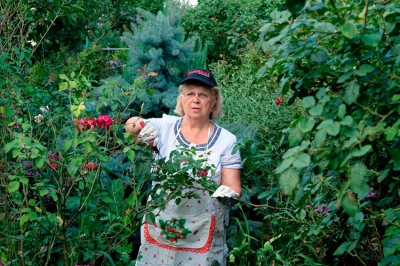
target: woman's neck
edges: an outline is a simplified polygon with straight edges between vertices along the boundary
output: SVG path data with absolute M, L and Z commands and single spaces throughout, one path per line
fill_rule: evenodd
M 186 128 L 190 130 L 196 130 L 200 131 L 204 129 L 208 129 L 210 126 L 210 122 L 208 119 L 202 120 L 196 120 L 190 119 L 184 116 L 182 122 L 182 128 Z

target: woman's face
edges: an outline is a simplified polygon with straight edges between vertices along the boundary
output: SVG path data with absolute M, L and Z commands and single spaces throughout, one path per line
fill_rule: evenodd
M 209 119 L 211 113 L 216 103 L 216 97 L 211 90 L 198 86 L 192 86 L 189 88 L 187 88 L 183 91 L 182 104 L 185 116 L 188 116 L 189 118 L 202 119 L 206 118 Z

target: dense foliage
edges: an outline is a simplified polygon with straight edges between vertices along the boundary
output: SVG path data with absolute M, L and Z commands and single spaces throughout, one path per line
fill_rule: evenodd
M 399 196 L 397 192 L 400 164 L 400 138 L 399 123 L 400 105 L 398 40 L 399 29 L 396 25 L 400 10 L 397 3 L 380 3 L 382 1 L 311 2 L 304 6 L 289 5 L 291 1 L 287 1 L 292 13 L 275 11 L 270 14 L 271 20 L 261 28 L 262 49 L 269 54 L 258 73 L 259 77 L 276 75 L 281 95 L 291 94 L 288 99 L 289 104 L 299 99 L 307 113 L 290 122 L 290 132 L 288 136 L 289 147 L 282 156 L 283 160 L 275 172 L 280 175 L 279 179 L 280 189 L 291 198 L 286 199 L 294 205 L 291 214 L 281 214 L 283 219 L 287 219 L 290 223 L 275 218 L 275 237 L 290 238 L 289 248 L 282 251 L 288 256 L 294 250 L 310 251 L 307 260 L 339 264 L 349 262 L 366 265 L 394 265 L 398 264 L 398 206 Z M 295 231 L 292 223 L 298 224 Z M 335 257 L 343 254 L 342 258 Z
M 177 201 L 195 196 L 183 192 L 199 169 L 200 161 L 191 160 L 191 150 L 173 154 L 169 162 L 153 161 L 149 147 L 135 145 L 133 136 L 125 133 L 122 125 L 131 114 L 159 115 L 170 110 L 179 80 L 188 68 L 204 66 L 207 51 L 207 65 L 217 78 L 224 100 L 224 116 L 215 121 L 236 134 L 243 161 L 242 177 L 243 191 L 242 202 L 230 210 L 228 265 L 398 265 L 400 260 L 399 172 L 400 168 L 400 92 L 399 79 L 400 47 L 399 30 L 400 6 L 397 1 L 304 1 L 236 1 L 228 0 L 216 1 L 200 0 L 197 7 L 189 7 L 162 1 L 50 1 L 0 0 L 0 265 L 134 265 L 139 241 L 139 228 L 145 213 L 163 207 L 166 199 L 173 198 Z M 152 180 L 166 180 L 165 187 L 159 187 L 158 196 L 149 188 Z M 180 171 L 179 159 L 189 160 L 186 171 Z M 159 171 L 149 174 L 152 163 L 160 164 Z M 203 179 L 203 184 L 211 190 L 216 186 Z M 124 48 L 127 43 L 129 50 L 104 50 L 104 48 Z M 146 204 L 147 195 L 153 195 L 153 201 Z M 151 224 L 154 214 L 144 216 Z M 166 187 L 172 188 L 173 194 L 166 193 Z
M 234 60 L 239 56 L 255 49 L 255 44 L 259 34 L 258 30 L 263 25 L 263 21 L 269 17 L 269 13 L 276 9 L 280 10 L 284 9 L 283 1 L 273 0 L 239 1 L 231 0 L 215 1 L 209 0 L 199 0 L 198 5 L 194 8 L 189 8 L 186 15 L 183 17 L 182 26 L 186 29 L 188 36 L 199 36 L 207 47 L 209 51 L 208 56 L 209 61 L 214 61 L 223 59 Z

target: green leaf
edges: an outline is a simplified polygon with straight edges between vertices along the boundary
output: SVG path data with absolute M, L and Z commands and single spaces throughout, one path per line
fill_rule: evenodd
M 338 111 L 337 115 L 340 120 L 344 120 L 343 119 L 346 113 L 346 106 L 345 104 L 341 104 L 338 109 Z
M 301 209 L 300 212 L 299 211 L 296 215 L 296 219 L 297 218 L 300 220 L 304 220 L 306 216 L 306 211 L 303 209 Z
M 5 152 L 8 153 L 12 148 L 20 146 L 19 145 L 17 140 L 14 140 L 10 142 L 5 145 L 4 148 Z
M 315 136 L 315 147 L 318 148 L 323 146 L 325 142 L 327 135 L 326 129 L 321 129 L 320 131 L 319 129 Z
M 289 169 L 282 173 L 279 180 L 280 187 L 285 194 L 291 194 L 298 184 L 299 182 L 299 177 L 297 171 L 293 168 L 289 168 Z
M 60 73 L 59 78 L 65 80 L 69 80 L 69 79 L 65 74 L 61 74 Z
M 78 87 L 76 82 L 74 81 L 69 81 L 69 86 L 72 88 L 76 89 Z
M 22 184 L 27 185 L 29 183 L 29 179 L 25 177 L 20 178 L 19 180 Z
M 306 96 L 308 97 L 304 97 L 301 101 L 304 108 L 309 108 L 314 106 L 316 102 L 315 103 L 315 99 L 314 96 Z
M 354 24 L 348 23 L 346 23 L 341 29 L 342 34 L 347 38 L 349 39 L 353 39 L 357 34 L 357 28 Z
M 328 57 L 328 55 L 323 51 L 319 51 L 315 52 L 312 52 L 310 56 L 311 61 L 316 63 L 321 64 L 327 61 Z
M 340 83 L 342 83 L 352 76 L 354 73 L 354 71 L 352 70 L 349 71 L 340 76 L 337 82 Z
M 384 132 L 386 137 L 387 142 L 388 141 L 392 141 L 396 137 L 398 130 L 397 128 L 389 127 L 387 128 L 386 128 Z
M 361 35 L 361 39 L 366 45 L 371 46 L 378 46 L 381 41 L 382 37 L 382 34 L 380 33 L 365 33 Z
M 390 169 L 386 169 L 382 171 L 381 171 L 379 176 L 377 180 L 378 180 L 379 184 L 380 183 L 388 176 L 389 170 Z
M 176 198 L 175 200 L 175 204 L 178 205 L 180 204 L 182 199 L 180 198 Z
M 359 149 L 355 148 L 352 152 L 353 157 L 360 157 L 364 155 L 370 151 L 372 147 L 372 145 L 366 145 L 364 146 L 363 146 Z
M 358 83 L 354 80 L 352 81 L 346 85 L 345 89 L 344 100 L 347 104 L 352 104 L 358 98 L 359 94 L 360 87 Z
M 303 153 L 302 153 L 294 160 L 293 165 L 294 167 L 299 168 L 303 168 L 309 166 L 310 164 L 311 159 L 309 154 Z
M 294 146 L 296 147 L 291 148 L 286 151 L 282 157 L 284 159 L 291 157 L 296 154 L 300 151 L 299 146 Z
M 31 212 L 29 213 L 30 219 L 31 220 L 36 220 L 37 218 L 37 213 L 35 212 Z
M 286 0 L 286 4 L 287 8 L 290 12 L 293 15 L 301 11 L 304 7 L 306 3 L 306 0 Z
M 100 161 L 101 160 L 103 162 L 108 162 L 109 160 L 109 158 L 106 154 L 102 153 L 98 153 L 98 155 L 97 155 Z
M 368 64 L 365 64 L 361 65 L 359 69 L 355 70 L 354 73 L 359 76 L 364 76 L 369 73 L 373 71 L 376 68 L 373 66 Z
M 69 140 L 64 141 L 63 146 L 63 151 L 66 152 L 68 151 L 72 144 L 72 140 L 68 139 Z
M 34 199 L 30 199 L 28 202 L 29 205 L 33 207 L 34 206 L 36 205 L 36 201 Z
M 367 173 L 368 169 L 367 168 L 361 161 L 358 161 L 351 167 L 350 172 L 350 188 L 353 184 L 353 186 L 357 186 L 359 185 L 364 181 L 364 177 Z
M 68 89 L 68 83 L 66 82 L 61 82 L 59 85 L 59 91 L 63 91 L 67 89 Z
M 351 125 L 353 122 L 353 117 L 351 116 L 347 116 L 339 123 L 342 125 Z
M 278 92 L 278 96 L 279 94 L 286 95 L 289 90 L 290 86 L 289 79 L 287 78 L 283 78 L 285 79 L 282 79 L 279 91 Z
M 127 156 L 131 162 L 134 162 L 135 158 L 135 152 L 131 150 L 130 150 L 127 152 Z
M 266 72 L 267 66 L 264 66 L 260 68 L 257 73 L 256 78 L 259 79 L 264 76 L 265 72 Z M 265 27 L 263 27 L 259 30 L 262 31 L 262 29 Z M 269 24 L 271 25 L 271 23 L 266 23 Z
M 323 107 L 322 105 L 318 103 L 318 104 L 314 106 L 314 107 L 309 110 L 309 114 L 314 117 L 318 117 L 321 116 L 321 115 L 323 111 Z
M 72 162 L 68 164 L 67 169 L 69 175 L 71 176 L 75 176 L 76 173 L 79 167 L 73 162 Z
M 20 182 L 18 181 L 13 181 L 9 183 L 7 188 L 8 188 L 9 193 L 12 193 L 18 190 L 20 186 Z
M 284 159 L 280 166 L 274 171 L 278 174 L 280 174 L 281 173 L 291 166 L 291 165 L 295 159 L 295 157 L 290 157 L 285 159 Z
M 368 195 L 369 191 L 369 188 L 367 184 L 366 186 L 366 181 L 364 180 L 364 176 L 365 176 L 367 172 L 367 168 L 361 161 L 357 161 L 350 169 L 350 187 L 353 192 L 359 195 L 359 197 L 363 198 Z
M 22 225 L 28 221 L 29 221 L 30 218 L 30 214 L 25 214 L 21 216 L 20 219 L 20 225 Z
M 310 117 L 302 117 L 299 122 L 299 126 L 300 130 L 304 133 L 306 133 L 312 130 L 316 122 L 314 118 Z
M 385 149 L 387 149 L 392 157 L 392 158 L 396 163 L 400 163 L 400 152 L 399 154 L 398 149 L 388 147 Z
M 325 128 L 327 133 L 330 135 L 335 136 L 340 132 L 340 123 L 336 121 L 333 121 L 333 123 Z
M 385 257 L 391 254 L 394 254 L 398 248 L 400 244 L 400 235 L 398 234 L 393 235 L 393 236 L 385 238 L 382 242 L 383 249 Z
M 35 160 L 35 166 L 40 169 L 41 168 L 44 166 L 45 160 L 41 157 L 37 157 Z
M 288 138 L 290 146 L 292 147 L 298 145 L 301 141 L 303 137 L 303 134 L 301 130 L 297 127 L 293 128 L 291 130 Z
M 350 242 L 345 242 L 341 244 L 336 250 L 333 255 L 336 256 L 342 255 L 343 253 L 347 251 L 347 249 L 350 244 Z
M 90 153 L 93 149 L 93 148 L 90 142 L 86 142 L 82 143 L 82 145 L 84 149 L 84 150 L 86 153 Z
M 342 199 L 341 204 L 346 213 L 353 217 L 359 210 L 359 205 L 355 199 L 353 195 L 350 191 L 346 191 L 348 192 L 344 194 Z

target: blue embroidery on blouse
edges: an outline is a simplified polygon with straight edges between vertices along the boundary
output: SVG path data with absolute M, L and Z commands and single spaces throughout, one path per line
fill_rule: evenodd
M 176 125 L 175 123 L 174 129 L 175 137 L 178 133 L 177 139 L 180 144 L 185 148 L 190 148 L 188 147 L 192 144 L 190 142 L 185 139 L 182 133 L 179 129 L 181 128 L 183 119 L 182 117 L 181 119 L 177 120 Z M 211 148 L 216 142 L 221 133 L 221 128 L 217 125 L 215 125 L 215 128 L 209 140 L 208 141 L 208 148 Z M 196 151 L 205 151 L 207 147 L 207 143 L 203 143 L 205 144 L 200 144 L 196 145 Z

